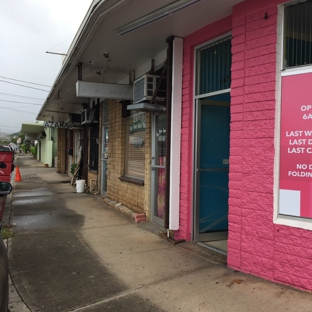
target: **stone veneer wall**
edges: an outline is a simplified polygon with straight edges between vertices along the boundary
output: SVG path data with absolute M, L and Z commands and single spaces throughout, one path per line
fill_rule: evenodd
M 146 140 L 145 175 L 144 186 L 139 186 L 133 183 L 121 181 L 119 177 L 124 175 L 125 135 L 126 131 L 125 127 L 126 123 L 126 119 L 122 117 L 122 113 L 121 111 L 122 105 L 116 100 L 110 100 L 108 108 L 108 118 L 109 122 L 108 131 L 109 138 L 108 149 L 108 170 L 107 193 L 107 197 L 139 213 L 146 213 L 148 219 L 149 218 L 150 210 L 150 182 L 151 146 L 151 121 L 150 114 L 146 114 Z

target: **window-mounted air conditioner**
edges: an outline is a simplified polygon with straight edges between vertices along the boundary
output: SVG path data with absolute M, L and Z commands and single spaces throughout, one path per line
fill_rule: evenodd
M 152 100 L 158 83 L 160 78 L 160 76 L 156 75 L 151 75 L 147 74 L 134 81 L 133 86 L 133 103 L 147 102 Z M 166 85 L 165 80 L 164 78 L 157 94 L 156 99 L 157 102 L 161 102 L 165 101 L 166 91 Z
M 81 113 L 81 123 L 84 124 L 98 123 L 96 111 L 95 109 L 84 109 Z

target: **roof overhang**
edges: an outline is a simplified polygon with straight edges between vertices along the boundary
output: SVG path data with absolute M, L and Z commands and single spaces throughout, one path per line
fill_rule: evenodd
M 22 125 L 21 132 L 25 133 L 29 133 L 36 134 L 40 133 L 44 131 L 44 127 L 42 123 L 23 123 Z
M 90 7 L 70 47 L 61 69 L 49 94 L 37 117 L 37 120 L 65 122 L 70 122 L 70 113 L 79 114 L 82 110 L 82 104 L 90 102 L 88 97 L 77 97 L 76 90 L 76 84 L 79 79 L 86 82 L 113 84 L 129 84 L 135 75 L 139 76 L 147 72 L 151 66 L 151 60 L 167 49 L 166 39 L 172 36 L 184 38 L 207 25 L 231 15 L 233 6 L 244 0 L 221 0 L 217 1 L 199 0 L 163 0 L 153 1 L 139 0 L 135 1 L 127 0 L 95 0 Z M 98 97 L 93 92 L 94 97 Z

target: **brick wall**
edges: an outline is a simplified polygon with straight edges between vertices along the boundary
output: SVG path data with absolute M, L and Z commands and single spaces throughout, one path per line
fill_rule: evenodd
M 193 116 L 194 47 L 228 32 L 232 30 L 232 55 L 231 117 L 229 192 L 229 216 L 228 265 L 233 268 L 277 282 L 312 291 L 312 231 L 286 226 L 273 224 L 274 196 L 275 118 L 276 111 L 277 17 L 279 0 L 265 0 L 261 1 L 247 0 L 234 7 L 233 16 L 212 24 L 185 38 L 184 44 L 182 126 L 181 159 L 181 171 L 180 230 L 175 233 L 175 238 L 190 239 L 193 216 L 192 191 L 192 168 L 193 164 L 192 153 L 193 140 L 192 136 Z M 265 12 L 269 16 L 265 20 Z
M 311 258 L 312 250 L 312 231 L 286 226 L 273 224 L 274 192 L 274 157 L 275 153 L 274 136 L 276 100 L 277 25 L 278 1 L 268 1 L 256 2 L 250 0 L 236 6 L 233 12 L 233 29 L 232 52 L 233 52 L 231 98 L 231 127 L 229 220 L 228 261 L 229 266 L 273 281 L 287 284 L 304 289 L 312 290 L 312 262 Z M 264 18 L 266 12 L 269 19 Z
M 125 127 L 126 123 L 126 119 L 122 117 L 121 108 L 122 106 L 115 100 L 109 101 L 108 114 L 109 125 L 108 128 L 109 139 L 108 148 L 108 171 L 107 192 L 107 196 L 111 199 L 137 212 L 144 213 L 149 217 L 150 205 L 150 174 L 151 152 L 151 134 L 150 127 L 151 129 L 150 115 L 146 114 L 146 140 L 145 175 L 144 186 L 139 186 L 133 183 L 121 181 L 119 177 L 124 175 L 125 135 L 126 131 Z
M 277 5 L 272 5 L 261 9 L 247 8 L 251 13 L 244 13 L 244 8 L 238 7 L 233 15 L 232 44 L 232 55 L 231 118 L 229 197 L 229 228 L 228 251 L 228 264 L 254 274 L 273 279 L 273 268 L 272 257 L 274 253 L 274 245 L 272 241 L 273 229 L 273 181 L 275 148 L 274 147 L 275 110 L 276 66 L 277 20 Z M 264 19 L 265 12 L 269 15 L 269 19 Z

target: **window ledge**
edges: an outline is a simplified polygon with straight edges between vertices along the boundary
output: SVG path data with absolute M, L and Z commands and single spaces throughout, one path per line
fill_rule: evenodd
M 283 215 L 279 215 L 274 219 L 274 223 L 277 224 L 287 226 L 304 229 L 305 230 L 312 230 L 312 219 L 301 218 L 288 216 Z
M 140 186 L 144 186 L 144 180 L 137 178 L 126 176 L 120 176 L 119 179 L 124 182 L 127 182 L 135 184 Z

